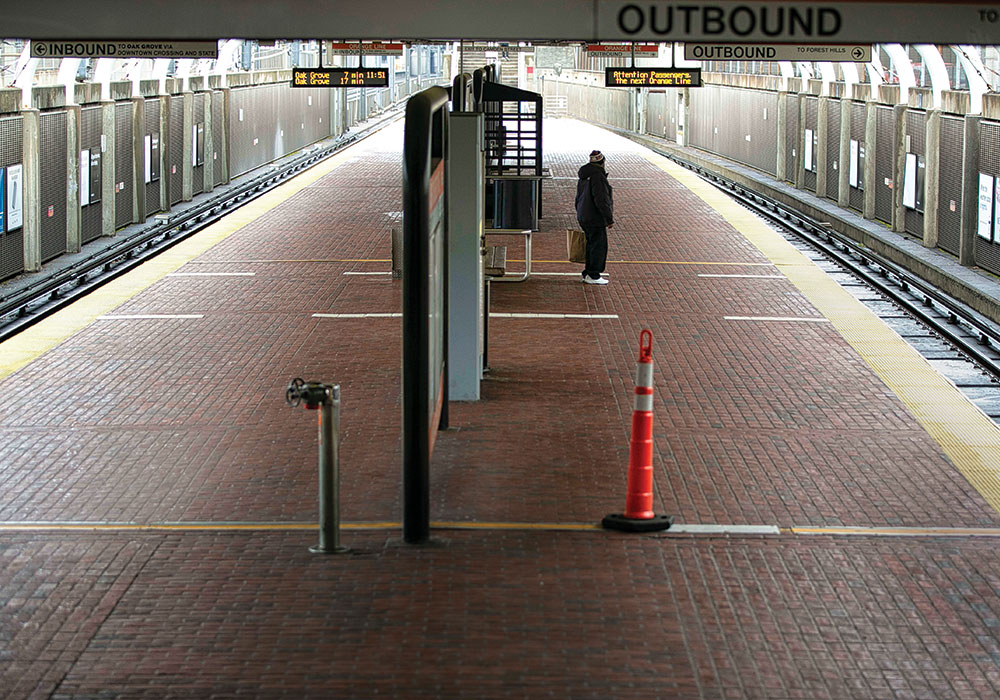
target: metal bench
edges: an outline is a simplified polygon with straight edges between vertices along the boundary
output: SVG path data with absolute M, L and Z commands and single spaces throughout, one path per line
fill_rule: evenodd
M 500 278 L 504 276 L 506 268 L 506 246 L 487 246 L 484 260 L 485 268 L 485 273 L 488 277 L 495 278 Z

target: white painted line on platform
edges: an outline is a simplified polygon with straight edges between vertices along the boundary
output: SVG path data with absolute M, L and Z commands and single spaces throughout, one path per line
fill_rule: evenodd
M 783 275 L 761 275 L 739 274 L 716 274 L 702 273 L 697 275 L 698 277 L 711 278 L 736 278 L 759 279 L 788 279 Z
M 830 319 L 818 317 L 752 317 L 730 316 L 725 316 L 723 320 L 738 321 L 753 321 L 776 322 L 802 322 L 831 323 Z
M 314 313 L 311 317 L 318 318 L 334 318 L 338 319 L 353 318 L 398 318 L 402 317 L 402 313 L 342 313 L 338 314 Z
M 620 317 L 616 314 L 561 314 L 529 313 L 507 313 L 494 312 L 490 313 L 490 318 L 514 318 L 537 319 L 616 319 Z
M 345 275 L 392 275 L 391 271 L 362 272 L 360 271 L 349 271 L 342 273 Z
M 1000 537 L 1000 529 L 992 528 L 906 527 L 869 527 L 844 526 L 840 527 L 790 527 L 790 531 L 797 535 L 875 536 L 884 537 L 901 537 L 936 536 L 947 537 Z
M 129 320 L 152 319 L 200 319 L 205 316 L 201 314 L 137 314 L 135 315 L 104 315 L 100 316 L 95 320 Z
M 176 272 L 167 274 L 168 277 L 188 277 L 237 276 L 254 276 L 257 274 L 253 272 Z
M 532 271 L 530 276 L 571 276 L 583 279 L 582 278 L 582 274 L 579 272 L 540 272 Z M 600 275 L 605 278 L 610 278 L 610 275 L 606 274 Z
M 780 529 L 773 525 L 743 525 L 721 524 L 674 524 L 665 532 L 669 533 L 690 534 L 724 534 L 747 535 L 780 535 Z

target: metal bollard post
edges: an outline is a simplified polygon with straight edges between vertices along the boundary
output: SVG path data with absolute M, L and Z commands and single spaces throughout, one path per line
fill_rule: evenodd
M 320 409 L 319 420 L 319 544 L 310 548 L 310 552 L 328 554 L 348 552 L 347 548 L 340 545 L 339 530 L 339 428 L 340 386 L 314 382 L 307 383 L 297 378 L 290 383 L 286 391 L 286 401 L 293 407 L 304 401 L 306 409 Z

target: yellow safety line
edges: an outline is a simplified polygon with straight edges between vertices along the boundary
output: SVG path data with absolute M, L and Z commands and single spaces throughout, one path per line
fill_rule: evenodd
M 19 522 L 15 523 L 0 523 L 0 531 L 15 532 L 60 531 L 302 531 L 318 529 L 318 523 L 290 523 L 270 522 L 248 523 L 228 522 L 154 523 L 149 524 L 96 522 L 50 523 Z M 567 531 L 600 530 L 600 524 L 580 523 L 477 522 L 464 521 L 431 521 L 429 527 L 437 529 L 502 530 L 563 530 Z M 368 530 L 401 529 L 402 522 L 350 522 L 339 524 L 342 530 Z
M 679 181 L 712 207 L 776 266 L 832 324 L 882 380 L 901 400 L 969 482 L 996 511 L 1000 513 L 1000 427 L 931 366 L 922 356 L 860 302 L 756 216 L 693 173 L 657 154 L 645 153 L 646 158 Z
M 793 527 L 788 529 L 792 534 L 807 535 L 811 534 L 828 535 L 893 536 L 923 536 L 1000 537 L 1000 529 L 992 528 L 944 528 L 922 527 Z
M 312 184 L 338 167 L 349 158 L 348 150 L 319 163 L 153 258 L 4 342 L 0 344 L 0 380 L 20 369 L 110 311 L 227 238 L 262 215 L 286 201 L 289 197 Z
M 353 262 L 368 263 L 392 263 L 391 259 L 250 259 L 248 260 L 196 260 L 190 261 L 190 264 L 221 265 L 226 264 L 262 264 L 285 263 L 349 263 Z
M 649 264 L 672 265 L 711 265 L 734 266 L 766 266 L 771 267 L 773 263 L 749 262 L 716 262 L 694 261 L 676 261 L 654 260 L 608 260 L 606 264 Z M 533 259 L 532 263 L 557 263 L 579 265 L 568 260 L 541 260 Z M 513 262 L 524 262 L 524 259 L 509 259 Z

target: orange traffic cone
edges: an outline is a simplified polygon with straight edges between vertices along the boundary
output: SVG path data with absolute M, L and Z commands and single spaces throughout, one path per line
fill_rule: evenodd
M 626 504 L 624 514 L 611 514 L 602 519 L 602 527 L 629 532 L 650 532 L 668 529 L 674 521 L 672 516 L 658 516 L 653 513 L 652 420 L 652 334 L 647 328 L 640 333 L 640 345 L 636 376 L 634 408 L 632 420 Z

